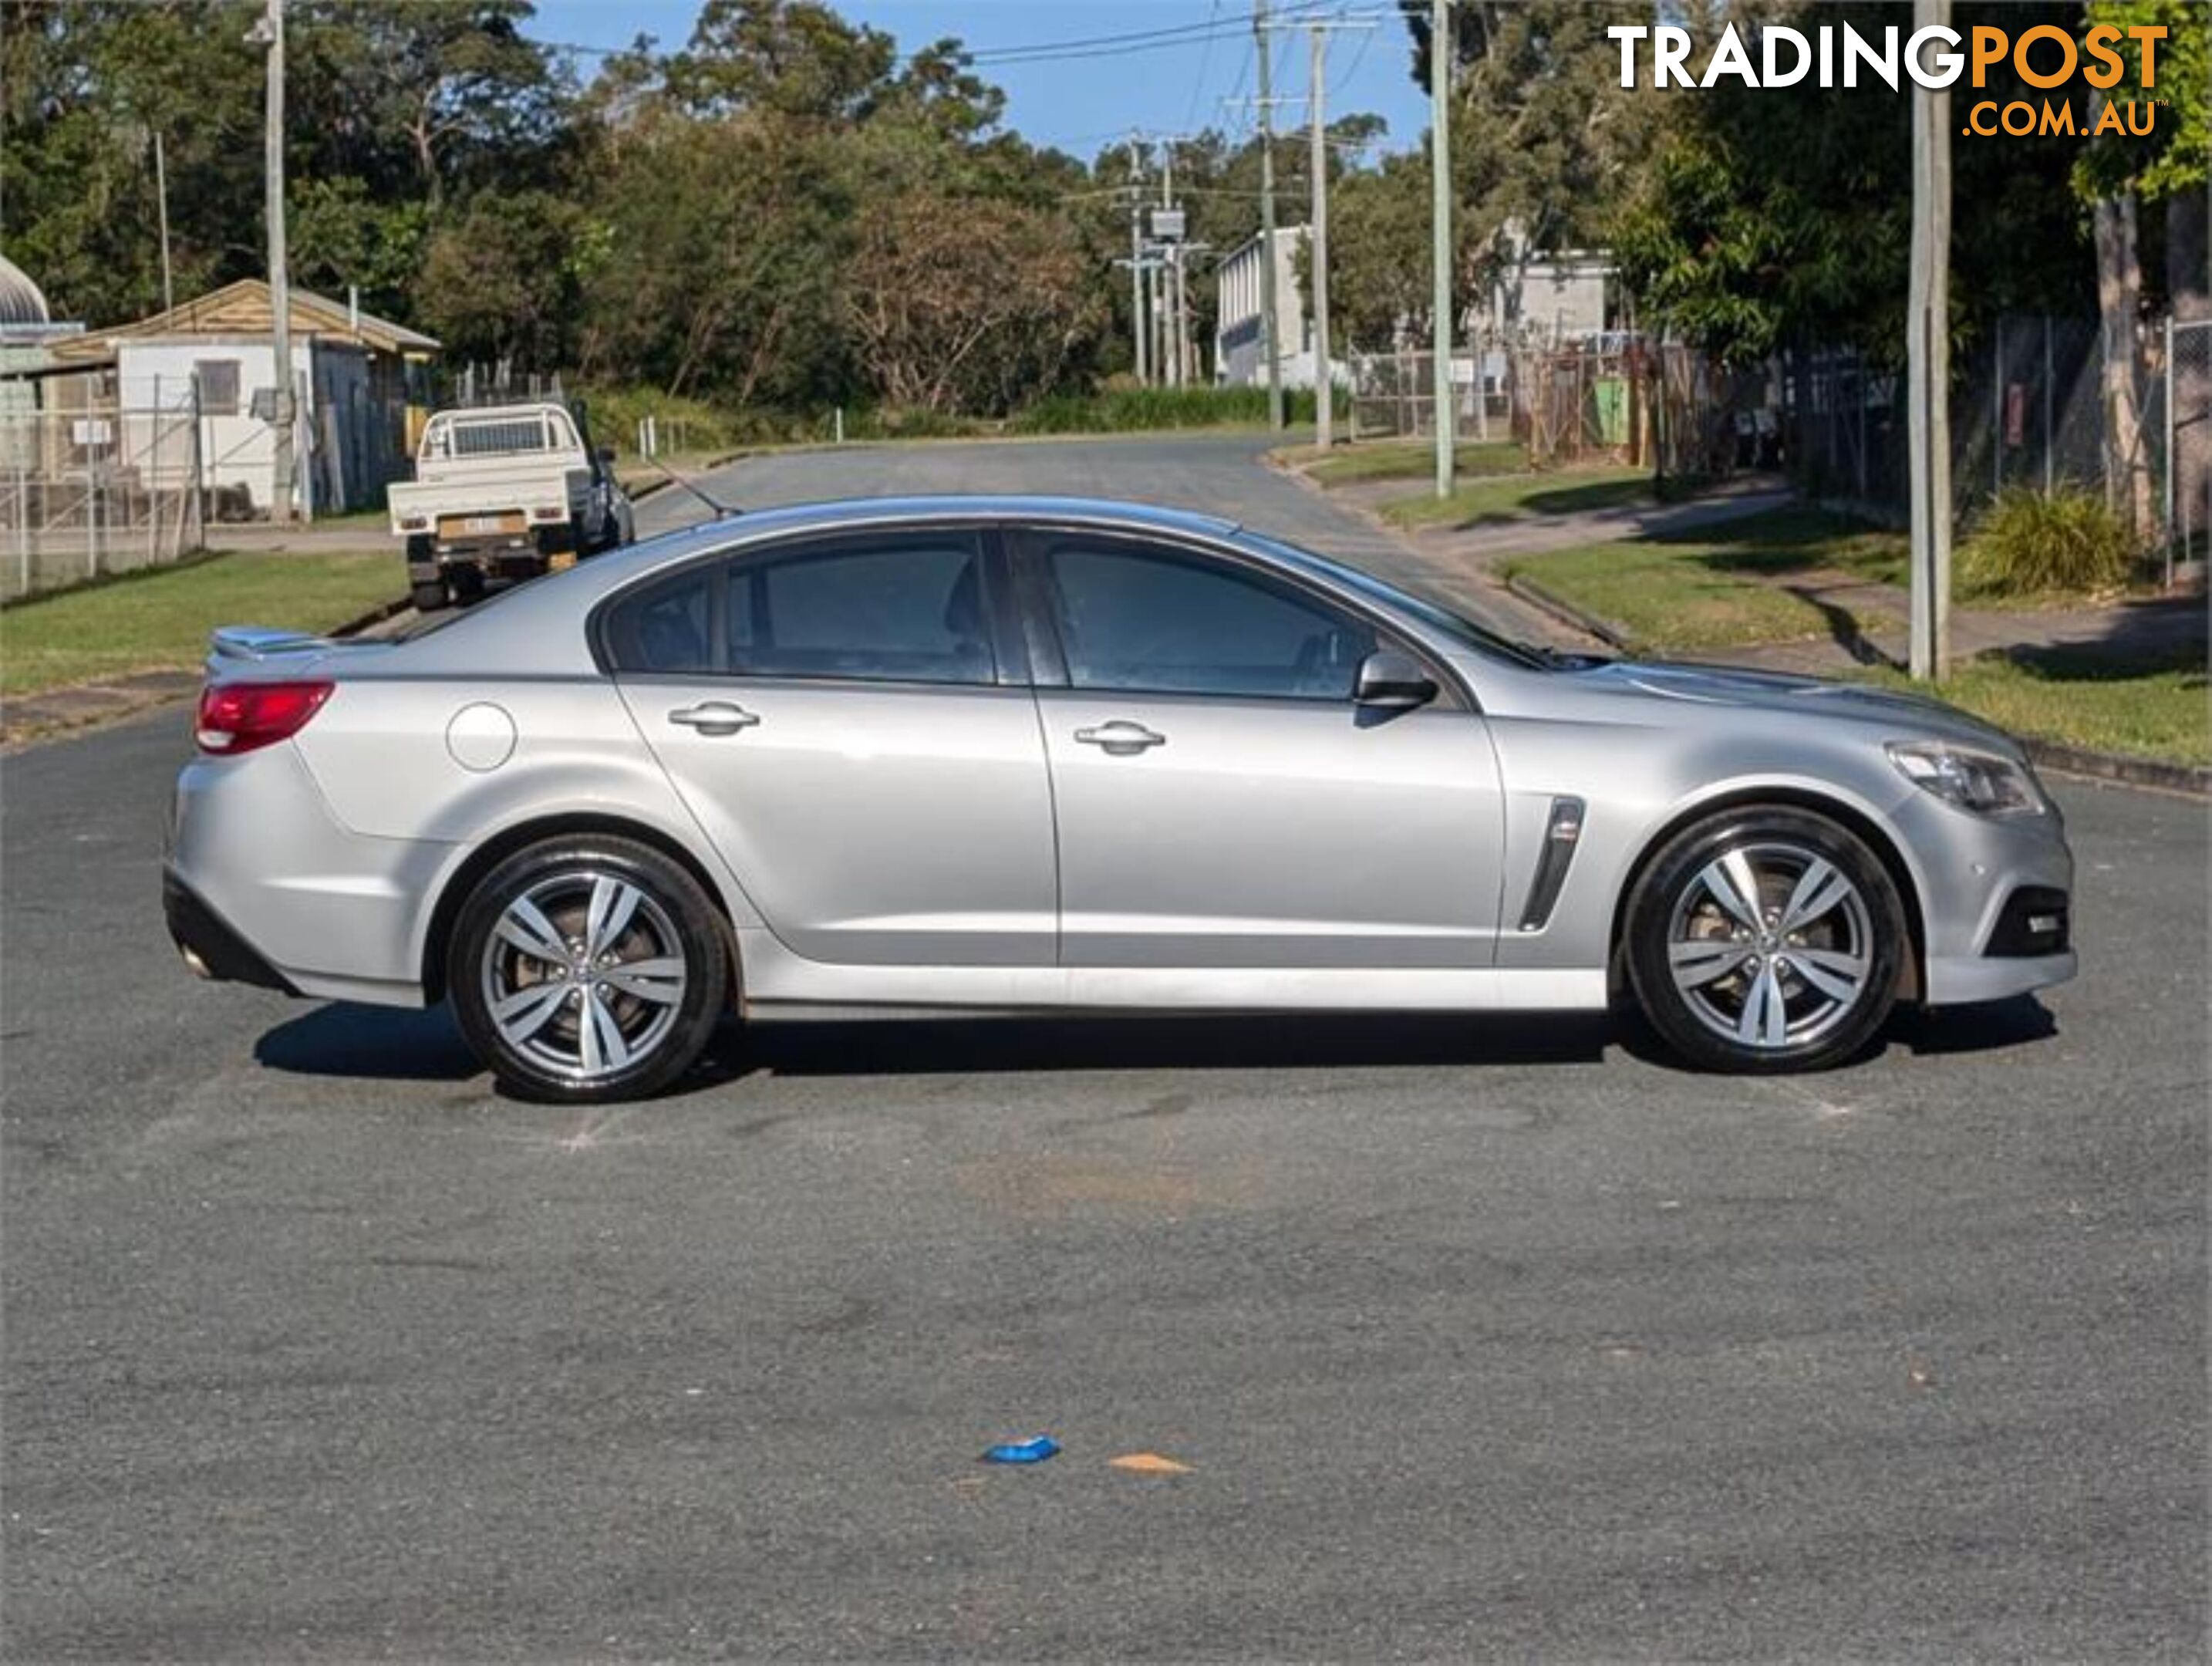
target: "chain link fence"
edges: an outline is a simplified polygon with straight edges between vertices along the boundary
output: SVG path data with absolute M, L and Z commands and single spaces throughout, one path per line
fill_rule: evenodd
M 2094 318 L 2009 317 L 1996 321 L 1982 341 L 1953 350 L 1950 407 L 1953 511 L 1960 528 L 1967 528 L 1999 495 L 2012 489 L 2098 492 L 2143 532 L 2151 576 L 2171 579 L 2174 565 L 2202 553 L 2212 501 L 2212 323 L 2161 322 L 2137 334 L 2118 414 L 2106 386 L 2103 330 Z M 1903 526 L 1910 514 L 1910 436 L 1902 373 L 1848 350 L 1808 349 L 1783 353 L 1771 368 L 1763 420 L 1775 424 L 1780 461 L 1807 495 Z
M 11 598 L 170 561 L 202 546 L 205 507 L 202 488 L 201 424 L 196 404 L 139 409 L 111 404 L 60 410 L 0 410 L 0 598 Z
M 2155 380 L 2159 395 L 2161 517 L 2166 531 L 2167 579 L 2171 583 L 2173 566 L 2183 562 L 2205 562 L 2212 554 L 2212 318 L 2185 321 L 2169 319 L 2162 333 L 2160 375 Z
M 1346 362 L 1350 373 L 1351 418 L 1355 438 L 1423 437 L 1435 433 L 1434 353 L 1409 350 L 1385 354 L 1348 353 Z M 1493 364 L 1482 374 L 1483 392 L 1477 393 L 1477 354 L 1462 350 L 1450 356 L 1454 432 L 1462 443 L 1509 436 L 1510 406 Z

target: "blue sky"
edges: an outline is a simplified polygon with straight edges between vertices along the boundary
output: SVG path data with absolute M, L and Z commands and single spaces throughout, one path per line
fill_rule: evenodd
M 1249 0 L 831 0 L 841 15 L 890 33 L 907 50 L 951 34 L 977 52 L 1166 29 L 1184 32 L 1158 46 L 1053 60 L 979 63 L 977 70 L 1008 94 L 1007 124 L 1036 143 L 1054 144 L 1086 159 L 1133 125 L 1154 131 L 1186 131 L 1211 125 L 1239 132 L 1254 119 L 1249 109 L 1226 110 L 1220 100 L 1255 92 Z M 1331 35 L 1326 95 L 1331 118 L 1364 111 L 1388 120 L 1387 149 L 1413 147 L 1426 126 L 1425 102 L 1408 76 L 1409 44 L 1392 0 L 1276 0 L 1276 11 L 1376 18 L 1374 27 Z M 540 39 L 603 48 L 625 46 L 640 31 L 656 36 L 665 47 L 689 38 L 699 0 L 536 0 L 537 17 L 527 31 Z M 1306 32 L 1283 28 L 1275 33 L 1276 94 L 1303 98 L 1309 82 Z M 1279 125 L 1301 125 L 1303 103 L 1278 108 Z

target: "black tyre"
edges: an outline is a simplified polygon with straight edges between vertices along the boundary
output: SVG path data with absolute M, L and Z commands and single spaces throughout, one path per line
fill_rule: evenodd
M 1890 1012 L 1911 944 L 1903 905 L 1885 866 L 1856 834 L 1824 816 L 1797 809 L 1753 806 L 1715 813 L 1672 837 L 1645 869 L 1629 899 L 1626 948 L 1632 983 L 1645 1014 L 1667 1043 L 1698 1066 L 1740 1073 L 1817 1070 L 1844 1061 L 1863 1049 Z
M 474 565 L 455 565 L 447 570 L 447 581 L 456 605 L 465 607 L 481 599 L 485 591 L 486 579 L 483 569 Z
M 439 611 L 446 607 L 449 599 L 446 585 L 442 581 L 414 582 L 410 584 L 410 602 L 417 612 L 425 613 Z
M 465 1037 L 507 1091 L 531 1099 L 580 1104 L 646 1097 L 666 1086 L 695 1063 L 729 1006 L 730 968 L 714 904 L 687 870 L 648 846 L 620 837 L 578 835 L 532 846 L 499 864 L 479 883 L 461 910 L 449 950 L 447 983 Z

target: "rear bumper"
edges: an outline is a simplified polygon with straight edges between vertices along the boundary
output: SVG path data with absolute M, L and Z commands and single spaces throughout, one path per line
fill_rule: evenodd
M 169 869 L 165 867 L 162 881 L 163 910 L 169 934 L 190 968 L 198 975 L 212 981 L 242 982 L 297 995 L 300 991 Z
M 173 939 L 211 976 L 273 988 L 303 996 L 408 1006 L 422 1005 L 419 918 L 423 899 L 453 850 L 442 843 L 356 836 L 336 823 L 293 744 L 284 743 L 232 758 L 196 758 L 179 775 L 171 817 L 164 881 L 164 908 Z

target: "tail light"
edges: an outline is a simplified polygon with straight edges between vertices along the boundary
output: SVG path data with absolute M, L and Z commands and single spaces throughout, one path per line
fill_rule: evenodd
M 330 681 L 245 682 L 212 684 L 202 690 L 194 737 L 202 751 L 219 755 L 236 755 L 284 740 L 299 732 L 331 696 L 336 685 Z

